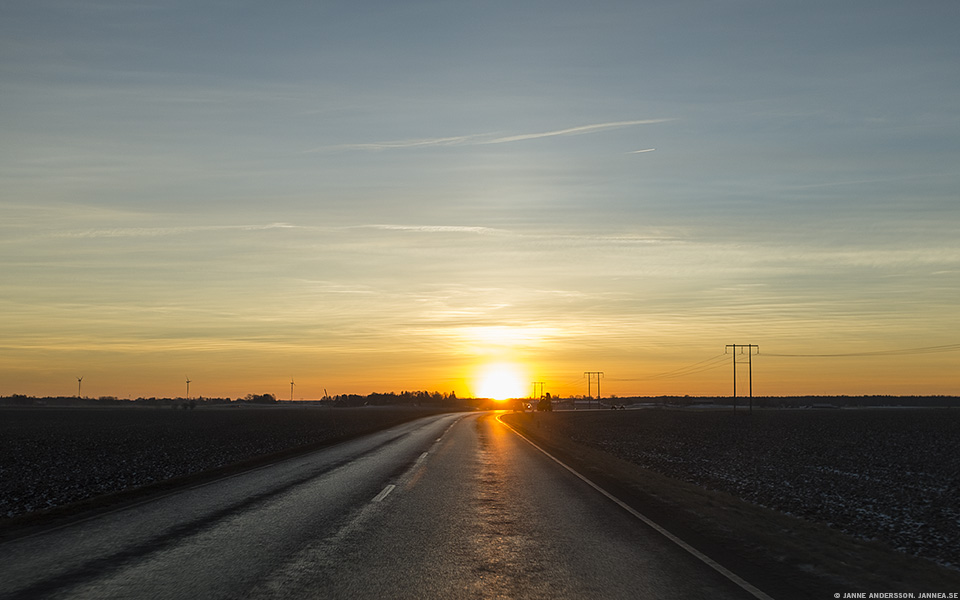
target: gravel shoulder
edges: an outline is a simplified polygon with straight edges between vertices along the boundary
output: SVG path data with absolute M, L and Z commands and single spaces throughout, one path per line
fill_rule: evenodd
M 602 411 L 594 412 L 522 413 L 504 414 L 504 420 L 592 480 L 723 565 L 742 576 L 776 598 L 832 598 L 836 592 L 960 592 L 960 572 L 924 558 L 909 555 L 877 539 L 865 539 L 813 519 L 793 515 L 742 499 L 737 494 L 684 480 L 677 470 L 669 474 L 651 464 L 642 467 L 635 442 L 639 438 L 651 438 L 640 444 L 658 448 L 661 454 L 671 455 L 669 440 L 701 439 L 701 428 L 718 429 L 716 416 L 688 418 L 693 414 L 675 410 L 664 418 L 655 418 L 652 411 Z M 722 460 L 710 443 L 691 443 L 683 447 L 697 448 L 705 460 Z M 752 462 L 777 462 L 767 453 L 757 453 Z M 814 496 L 837 494 L 838 490 L 806 490 Z M 812 442 L 824 447 L 835 447 L 829 438 Z M 750 470 L 754 473 L 775 473 L 776 469 Z M 829 451 L 820 460 L 831 461 Z

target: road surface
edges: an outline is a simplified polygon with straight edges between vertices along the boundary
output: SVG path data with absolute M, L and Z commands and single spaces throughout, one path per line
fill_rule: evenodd
M 336 446 L 0 545 L 0 598 L 22 599 L 55 598 L 253 598 L 403 598 L 696 599 L 757 598 L 623 509 L 500 423 L 492 412 L 432 416 Z

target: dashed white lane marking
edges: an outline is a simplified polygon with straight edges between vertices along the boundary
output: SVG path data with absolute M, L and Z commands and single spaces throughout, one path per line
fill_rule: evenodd
M 417 458 L 416 463 L 417 465 L 421 464 L 427 457 L 429 453 L 428 452 L 424 452 Z
M 497 420 L 546 456 L 625 510 L 633 516 L 655 530 L 681 548 L 752 595 L 759 600 L 773 600 L 771 597 L 745 580 L 694 548 L 646 516 L 640 513 L 552 455 L 516 429 L 505 422 L 498 416 Z
M 396 486 L 392 484 L 388 484 L 371 502 L 377 503 L 381 502 L 385 498 L 394 490 Z
M 451 424 L 447 426 L 445 430 L 441 433 L 440 437 L 436 438 L 435 443 L 441 442 L 444 437 L 448 434 L 450 430 L 462 420 L 465 416 L 460 416 L 455 419 Z

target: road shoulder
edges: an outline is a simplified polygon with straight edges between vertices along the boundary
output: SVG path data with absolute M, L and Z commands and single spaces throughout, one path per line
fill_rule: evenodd
M 832 598 L 834 593 L 849 591 L 956 591 L 960 575 L 930 562 L 906 556 L 876 542 L 859 540 L 826 527 L 745 502 L 729 494 L 711 490 L 664 476 L 594 448 L 579 444 L 547 426 L 543 415 L 532 413 L 504 414 L 504 420 L 605 490 L 721 564 L 776 598 Z

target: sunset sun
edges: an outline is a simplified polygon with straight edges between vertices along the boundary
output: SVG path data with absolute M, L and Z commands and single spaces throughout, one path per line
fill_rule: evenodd
M 508 364 L 496 364 L 488 366 L 481 370 L 477 377 L 476 392 L 477 397 L 503 400 L 514 398 L 525 397 L 527 385 L 520 369 L 514 365 Z

